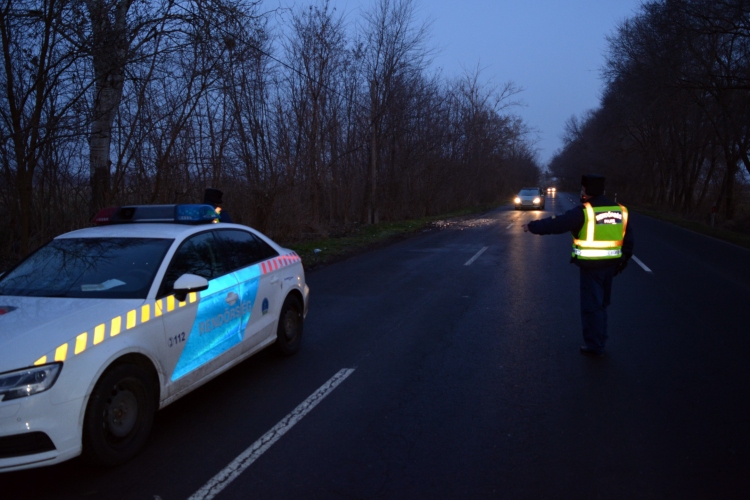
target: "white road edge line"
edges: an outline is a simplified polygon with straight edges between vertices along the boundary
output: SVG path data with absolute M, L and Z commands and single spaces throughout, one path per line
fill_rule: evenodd
M 484 253 L 488 248 L 487 245 L 480 250 L 470 259 L 463 265 L 468 266 L 470 265 Z
M 188 500 L 209 500 L 214 498 L 298 422 L 350 375 L 354 372 L 354 368 L 341 370 L 270 430 L 253 444 L 191 496 Z
M 653 273 L 653 271 L 648 267 L 639 259 L 634 255 L 632 255 L 633 260 L 648 273 Z

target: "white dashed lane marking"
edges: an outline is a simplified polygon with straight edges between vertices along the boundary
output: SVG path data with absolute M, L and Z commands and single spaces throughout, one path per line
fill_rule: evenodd
M 653 273 L 653 271 L 648 267 L 639 259 L 634 255 L 632 257 L 635 262 L 648 273 Z
M 470 259 L 463 265 L 468 266 L 470 265 L 482 255 L 488 248 L 487 245 L 480 250 Z
M 508 225 L 506 229 L 511 229 L 509 228 L 513 227 L 514 223 L 510 223 L 512 224 Z
M 248 448 L 195 493 L 188 500 L 209 500 L 214 498 L 298 422 L 350 375 L 354 372 L 354 368 L 341 370 L 270 430 Z

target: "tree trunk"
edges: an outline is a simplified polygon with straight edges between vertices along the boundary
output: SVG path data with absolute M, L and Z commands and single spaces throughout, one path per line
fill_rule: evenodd
M 91 211 L 92 215 L 110 203 L 110 168 L 111 164 L 110 157 L 113 122 L 121 101 L 124 82 L 124 71 L 129 49 L 129 40 L 127 28 L 127 15 L 133 0 L 85 0 L 89 12 L 93 37 L 92 54 L 95 83 L 95 94 L 92 115 L 92 122 L 89 141 L 90 156 Z
M 372 80 L 370 86 L 371 108 L 371 129 L 370 158 L 367 178 L 366 209 L 366 224 L 378 224 L 378 215 L 376 198 L 377 190 L 377 171 L 378 149 L 378 116 L 377 118 L 378 99 L 377 82 Z
M 368 218 L 367 222 L 370 224 L 378 224 L 378 213 L 376 197 L 377 193 L 377 168 L 378 146 L 378 136 L 375 123 L 373 123 L 371 138 L 371 145 L 368 181 L 369 186 L 368 199 L 369 204 L 368 209 Z
M 18 190 L 20 210 L 20 255 L 25 256 L 30 252 L 30 247 L 32 204 L 32 194 L 33 190 L 32 181 L 33 177 L 27 172 L 19 169 L 18 182 Z
M 91 204 L 91 211 L 94 215 L 98 210 L 108 205 L 110 201 L 111 173 L 110 174 L 111 159 L 110 161 L 112 127 L 114 116 L 122 94 L 122 85 L 120 84 L 119 92 L 113 88 L 101 88 L 97 85 L 97 96 L 94 106 L 94 116 L 89 143 L 90 151 L 90 162 Z

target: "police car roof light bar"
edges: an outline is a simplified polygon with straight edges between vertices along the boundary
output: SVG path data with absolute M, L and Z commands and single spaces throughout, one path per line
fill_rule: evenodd
M 111 218 L 117 211 L 120 207 L 109 207 L 100 210 L 93 218 L 91 222 L 95 225 L 103 225 L 108 224 Z
M 169 223 L 196 224 L 215 223 L 219 222 L 219 216 L 211 205 L 203 204 L 182 204 L 178 205 L 141 205 L 104 208 L 91 220 L 96 225 L 131 223 Z

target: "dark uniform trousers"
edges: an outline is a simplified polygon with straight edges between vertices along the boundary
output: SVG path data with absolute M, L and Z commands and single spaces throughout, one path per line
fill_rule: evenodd
M 588 348 L 598 351 L 603 351 L 607 340 L 607 308 L 610 304 L 612 282 L 616 269 L 616 265 L 593 269 L 580 266 L 580 294 L 581 316 L 584 342 Z

